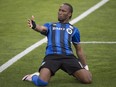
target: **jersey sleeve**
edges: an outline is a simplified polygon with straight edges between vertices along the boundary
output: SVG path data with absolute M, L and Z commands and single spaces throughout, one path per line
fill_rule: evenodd
M 80 33 L 78 29 L 76 27 L 72 37 L 72 43 L 79 44 L 80 42 Z
M 49 30 L 51 25 L 51 23 L 45 23 L 43 26 L 47 28 L 47 31 L 41 32 L 39 32 L 43 35 L 47 36 Z

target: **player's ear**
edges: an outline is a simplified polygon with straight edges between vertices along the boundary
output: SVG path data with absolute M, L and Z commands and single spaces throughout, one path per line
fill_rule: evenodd
M 69 18 L 73 15 L 72 14 L 70 11 L 68 14 Z

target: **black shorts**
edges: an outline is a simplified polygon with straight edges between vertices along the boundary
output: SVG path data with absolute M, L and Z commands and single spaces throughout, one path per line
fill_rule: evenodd
M 51 71 L 52 75 L 53 76 L 57 70 L 61 69 L 62 70 L 66 72 L 70 75 L 71 75 L 76 71 L 82 69 L 83 69 L 82 65 L 80 64 L 78 59 L 73 55 L 67 55 L 69 56 L 63 55 L 51 54 L 53 55 L 49 55 L 45 56 L 44 60 L 43 60 L 42 64 L 39 69 L 39 71 L 43 68 L 47 68 Z

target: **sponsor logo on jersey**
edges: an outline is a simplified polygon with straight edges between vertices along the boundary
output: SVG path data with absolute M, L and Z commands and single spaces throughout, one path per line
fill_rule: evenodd
M 53 30 L 65 30 L 65 28 L 53 27 Z

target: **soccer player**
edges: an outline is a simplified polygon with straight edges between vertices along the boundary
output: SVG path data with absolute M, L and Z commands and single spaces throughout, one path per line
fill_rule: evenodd
M 46 23 L 42 26 L 35 23 L 33 15 L 32 17 L 28 22 L 29 27 L 36 31 L 41 33 L 43 35 L 47 36 L 48 41 L 47 42 L 46 52 L 46 56 L 45 56 L 41 65 L 38 71 L 38 73 L 30 74 L 25 76 L 22 80 L 32 81 L 36 86 L 47 86 L 52 76 L 54 76 L 56 72 L 60 69 L 69 74 L 70 75 L 74 76 L 76 78 L 81 82 L 86 84 L 90 84 L 92 81 L 92 75 L 89 70 L 86 60 L 86 58 L 81 47 L 80 40 L 80 34 L 78 28 L 75 27 L 69 23 L 70 18 L 71 19 L 73 11 L 73 7 L 68 3 L 64 3 L 59 7 L 58 16 L 58 22 L 54 23 Z M 75 48 L 76 52 L 78 58 L 74 55 L 71 47 L 71 44 L 73 44 Z

